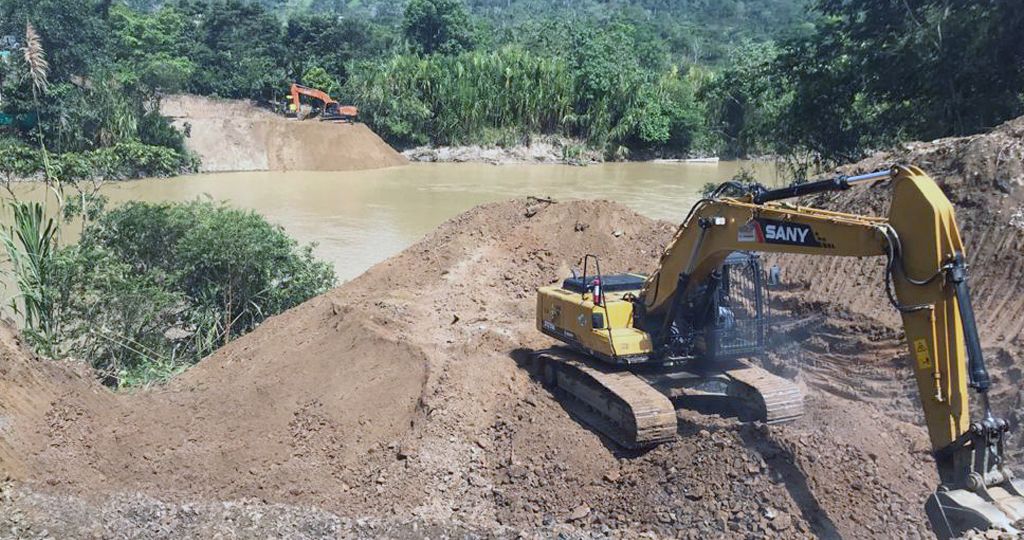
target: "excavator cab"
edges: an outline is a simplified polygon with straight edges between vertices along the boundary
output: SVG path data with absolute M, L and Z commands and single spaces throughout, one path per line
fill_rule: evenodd
M 768 329 L 767 292 L 759 255 L 752 252 L 737 251 L 727 256 L 719 271 L 713 272 L 705 282 L 694 289 L 681 313 L 684 323 L 689 325 L 692 333 L 688 340 L 693 346 L 692 355 L 708 362 L 761 355 L 768 343 Z

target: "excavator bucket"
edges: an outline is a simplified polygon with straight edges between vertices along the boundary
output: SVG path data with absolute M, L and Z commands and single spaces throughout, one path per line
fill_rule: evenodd
M 998 485 L 973 491 L 968 489 L 959 489 L 934 492 L 926 502 L 925 509 L 933 530 L 940 540 L 959 537 L 972 530 L 983 531 L 990 529 L 1000 529 L 1012 534 L 1021 534 L 1022 524 L 1017 523 L 1024 519 L 1024 482 L 1017 480 L 1008 480 Z

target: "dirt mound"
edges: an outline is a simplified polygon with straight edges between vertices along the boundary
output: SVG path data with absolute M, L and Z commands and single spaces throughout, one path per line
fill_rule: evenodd
M 285 118 L 246 102 L 187 95 L 166 96 L 162 101 L 161 112 L 174 120 L 174 124 L 186 132 L 188 149 L 200 155 L 202 172 L 285 170 L 306 170 L 329 171 L 371 169 L 405 164 L 407 160 L 363 124 L 330 123 L 315 120 L 299 121 Z

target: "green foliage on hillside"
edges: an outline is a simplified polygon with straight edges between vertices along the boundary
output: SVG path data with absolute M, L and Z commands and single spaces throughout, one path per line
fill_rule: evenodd
M 86 1 L 82 9 L 66 10 L 58 0 L 0 0 L 3 21 L 35 20 L 51 56 L 54 99 L 44 100 L 39 112 L 43 137 L 59 151 L 83 151 L 129 139 L 179 149 L 167 130 L 142 118 L 158 92 L 189 92 L 280 103 L 291 81 L 319 86 L 362 108 L 365 120 L 395 144 L 517 142 L 535 133 L 567 135 L 611 152 L 623 148 L 660 153 L 712 152 L 727 156 L 770 153 L 802 156 L 822 163 L 855 158 L 867 149 L 901 140 L 976 132 L 1021 113 L 1024 82 L 1024 13 L 1014 1 L 890 0 L 581 0 L 568 3 L 549 0 L 259 0 Z M 28 87 L 18 73 L 4 73 L 5 112 L 31 111 Z M 17 37 L 20 22 L 3 28 Z

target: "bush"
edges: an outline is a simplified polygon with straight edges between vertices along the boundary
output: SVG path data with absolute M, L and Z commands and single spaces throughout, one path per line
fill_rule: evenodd
M 132 140 L 93 150 L 49 155 L 52 176 L 64 182 L 73 182 L 96 178 L 119 180 L 123 179 L 158 176 L 170 176 L 197 170 L 198 160 L 190 154 L 165 146 L 150 145 Z M 0 174 L 8 180 L 32 177 L 44 173 L 43 152 L 14 139 L 1 139 L 0 144 Z
M 332 266 L 313 257 L 311 245 L 300 246 L 281 229 L 253 212 L 229 208 L 215 202 L 153 204 L 132 202 L 105 213 L 85 228 L 80 244 L 60 249 L 46 283 L 55 299 L 51 317 L 57 321 L 55 341 L 50 348 L 56 356 L 74 356 L 88 359 L 107 385 L 130 386 L 168 377 L 235 338 L 255 329 L 263 320 L 328 290 L 336 282 Z

